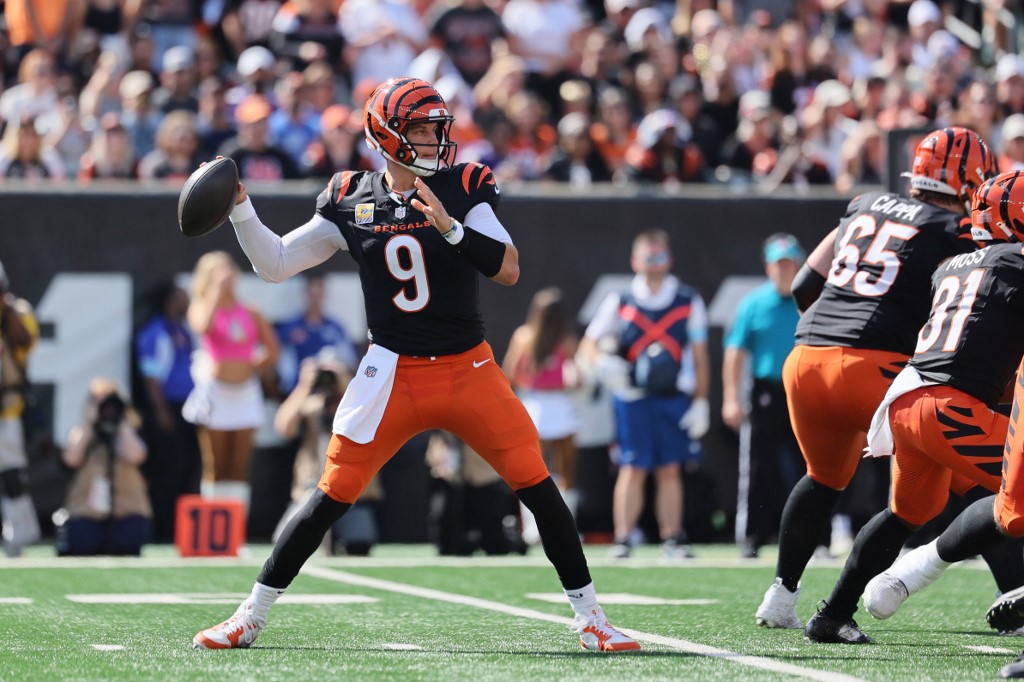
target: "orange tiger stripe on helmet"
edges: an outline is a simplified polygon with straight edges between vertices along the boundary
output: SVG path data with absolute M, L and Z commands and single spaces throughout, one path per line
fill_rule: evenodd
M 450 129 L 454 118 L 450 113 L 443 98 L 432 85 L 425 81 L 409 77 L 389 79 L 378 86 L 367 99 L 364 109 L 364 132 L 369 145 L 390 160 L 422 176 L 432 175 L 444 165 L 450 166 L 454 158 L 456 146 L 450 139 Z M 432 122 L 437 124 L 437 145 L 430 145 L 436 148 L 436 155 L 431 158 L 422 158 L 421 152 L 409 142 L 405 134 L 410 124 Z
M 1017 170 L 1003 173 L 985 182 L 975 194 L 972 204 L 972 236 L 975 240 L 988 243 L 997 242 L 1024 242 L 1024 171 Z
M 947 127 L 928 134 L 917 146 L 910 176 L 910 184 L 913 189 L 925 190 L 955 196 L 968 205 L 982 183 L 997 173 L 994 155 L 978 134 L 966 128 L 958 127 Z

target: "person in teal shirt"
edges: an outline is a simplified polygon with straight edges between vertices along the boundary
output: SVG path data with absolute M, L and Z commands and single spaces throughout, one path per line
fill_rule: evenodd
M 762 252 L 768 281 L 740 300 L 733 324 L 724 341 L 722 418 L 727 425 L 740 433 L 739 476 L 736 522 L 736 541 L 743 543 L 742 557 L 755 558 L 760 548 L 778 531 L 780 517 L 789 492 L 804 471 L 804 463 L 790 423 L 782 375 L 783 365 L 793 346 L 799 313 L 791 292 L 791 284 L 806 255 L 795 236 L 776 232 L 765 241 Z M 748 400 L 744 394 L 745 368 L 748 364 L 752 380 Z

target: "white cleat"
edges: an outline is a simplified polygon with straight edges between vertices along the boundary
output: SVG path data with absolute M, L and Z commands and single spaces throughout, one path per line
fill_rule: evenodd
M 782 585 L 781 578 L 776 578 L 765 594 L 764 598 L 755 615 L 757 625 L 768 628 L 789 629 L 803 629 L 804 626 L 797 615 L 795 609 L 800 592 L 799 585 L 795 592 L 791 592 Z
M 634 640 L 609 624 L 602 610 L 598 608 L 588 617 L 577 615 L 571 629 L 579 635 L 581 647 L 585 650 L 607 652 L 635 651 L 640 650 L 640 645 Z
M 870 580 L 865 589 L 863 597 L 865 607 L 869 614 L 880 621 L 891 617 L 901 606 L 909 596 L 909 591 L 903 581 L 887 572 L 883 572 Z
M 200 631 L 193 639 L 194 648 L 216 649 L 247 648 L 253 643 L 263 626 L 252 617 L 251 608 L 247 603 L 243 603 L 231 618 L 213 627 Z

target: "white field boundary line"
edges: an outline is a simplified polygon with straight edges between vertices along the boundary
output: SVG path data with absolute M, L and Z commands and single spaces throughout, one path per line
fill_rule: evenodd
M 22 557 L 11 559 L 0 557 L 0 570 L 107 568 L 155 568 L 160 569 L 198 567 L 262 567 L 266 558 L 154 556 L 150 557 Z M 485 556 L 463 557 L 335 557 L 324 555 L 316 555 L 310 560 L 321 566 L 344 568 L 445 568 L 550 567 L 548 560 L 540 555 L 533 557 L 491 557 Z M 640 570 L 661 569 L 762 569 L 775 566 L 775 561 L 725 560 L 715 559 L 669 560 L 654 558 L 609 559 L 588 557 L 588 565 L 592 568 L 616 568 Z M 979 560 L 970 560 L 954 565 L 950 570 L 988 570 L 987 564 Z M 807 569 L 827 568 L 842 568 L 843 561 L 833 560 L 826 564 L 812 562 Z
M 335 582 L 462 605 L 519 617 L 559 624 L 567 627 L 572 624 L 573 619 L 474 597 L 359 575 L 320 566 L 308 566 L 301 570 L 303 574 Z M 621 631 L 639 641 L 656 644 L 695 655 L 720 658 L 743 665 L 786 675 L 824 682 L 865 682 L 861 678 L 830 671 L 812 669 L 761 657 L 746 655 L 682 639 L 667 637 L 620 627 Z

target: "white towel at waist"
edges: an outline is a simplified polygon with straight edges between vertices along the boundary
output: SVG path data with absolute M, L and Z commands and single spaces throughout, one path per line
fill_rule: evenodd
M 872 419 L 867 438 L 868 445 L 865 449 L 865 456 L 876 457 L 887 457 L 893 455 L 894 441 L 889 419 L 889 407 L 899 397 L 924 386 L 936 385 L 937 382 L 925 380 L 912 366 L 907 365 L 897 376 L 889 388 L 882 402 L 877 409 Z
M 364 444 L 372 441 L 386 409 L 392 391 L 399 355 L 378 345 L 372 345 L 363 358 L 339 405 L 333 423 L 333 432 L 344 436 L 357 443 Z

